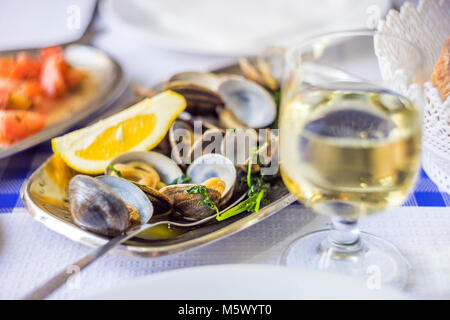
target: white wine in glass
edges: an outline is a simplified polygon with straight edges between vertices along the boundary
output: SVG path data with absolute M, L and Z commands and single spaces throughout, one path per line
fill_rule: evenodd
M 320 214 L 332 216 L 332 229 L 315 232 L 294 241 L 284 253 L 282 259 L 285 264 L 325 270 L 359 276 L 366 276 L 368 268 L 376 267 L 380 272 L 382 282 L 399 287 L 406 285 L 409 273 L 409 265 L 398 250 L 388 242 L 369 234 L 359 232 L 357 225 L 358 218 L 403 204 L 416 179 L 420 163 L 421 129 L 421 115 L 417 106 L 406 98 L 382 85 L 382 77 L 367 77 L 363 70 L 356 76 L 355 70 L 347 71 L 344 65 L 352 65 L 337 47 L 353 46 L 359 41 L 373 43 L 374 32 L 354 33 L 347 32 L 327 35 L 313 39 L 301 47 L 289 50 L 286 75 L 282 96 L 282 104 L 279 122 L 281 171 L 282 177 L 289 190 L 305 205 Z M 366 68 L 378 71 L 378 63 L 373 46 L 366 45 Z M 421 75 L 420 57 L 422 53 L 417 52 L 417 63 L 411 73 Z M 317 53 L 317 43 L 323 44 Z M 421 89 L 421 83 L 416 84 L 417 91 Z M 416 76 L 413 81 L 419 81 L 422 77 Z M 405 42 L 413 50 L 417 50 L 414 46 Z

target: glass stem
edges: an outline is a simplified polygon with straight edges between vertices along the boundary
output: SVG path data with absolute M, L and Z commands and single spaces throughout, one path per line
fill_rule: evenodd
M 329 245 L 339 252 L 355 252 L 360 250 L 361 248 L 360 232 L 358 226 L 358 220 L 344 220 L 337 217 L 333 217 L 331 221 L 332 225 L 330 230 L 328 234 L 328 239 Z

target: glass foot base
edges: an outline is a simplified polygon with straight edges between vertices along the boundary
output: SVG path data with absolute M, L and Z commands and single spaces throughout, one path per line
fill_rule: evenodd
M 283 265 L 330 272 L 346 275 L 355 278 L 361 278 L 366 284 L 369 289 L 382 289 L 384 285 L 400 289 L 408 287 L 411 270 L 409 263 L 395 246 L 389 242 L 369 233 L 361 232 L 359 242 L 341 247 L 332 244 L 328 238 L 329 230 L 320 230 L 305 235 L 293 241 L 283 253 L 280 262 Z

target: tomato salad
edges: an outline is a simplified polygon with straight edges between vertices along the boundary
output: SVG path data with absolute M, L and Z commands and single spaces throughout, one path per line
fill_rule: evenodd
M 57 101 L 63 101 L 70 92 L 76 91 L 85 75 L 85 71 L 74 68 L 65 60 L 63 48 L 59 47 L 42 48 L 36 55 L 21 52 L 14 56 L 8 56 L 0 57 L 0 146 L 8 146 L 41 130 L 45 127 L 49 113 L 58 105 Z

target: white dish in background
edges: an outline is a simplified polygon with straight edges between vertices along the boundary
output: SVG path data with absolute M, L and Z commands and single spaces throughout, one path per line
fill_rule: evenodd
M 96 295 L 86 298 L 95 299 L 131 299 L 141 300 L 146 299 L 196 300 L 207 299 L 212 300 L 253 299 L 257 300 L 322 299 L 408 299 L 407 295 L 389 288 L 377 289 L 369 289 L 366 284 L 354 279 L 323 272 L 318 272 L 272 265 L 229 264 L 225 265 L 206 266 L 173 270 L 130 280 L 123 284 Z
M 115 0 L 105 0 L 100 3 L 100 11 L 110 28 L 120 28 L 140 37 L 144 41 L 158 47 L 194 53 L 225 55 L 254 55 L 270 44 L 286 45 L 298 43 L 302 39 L 315 33 L 345 29 L 366 28 L 368 22 L 376 16 L 383 17 L 391 5 L 391 0 L 343 0 L 339 1 L 331 0 L 320 1 L 292 0 L 269 1 L 261 0 L 231 0 L 227 1 L 197 0 L 188 1 L 182 0 L 131 0 L 127 1 Z

